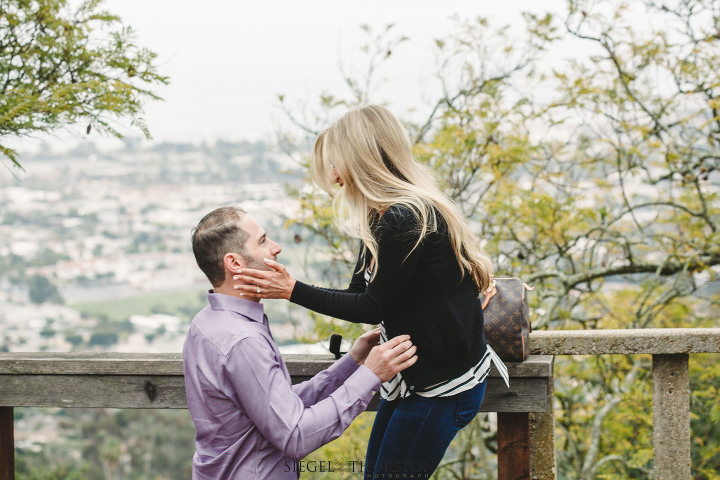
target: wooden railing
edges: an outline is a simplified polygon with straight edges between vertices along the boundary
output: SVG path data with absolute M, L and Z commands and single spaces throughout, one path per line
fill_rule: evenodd
M 509 365 L 512 389 L 507 390 L 499 378 L 491 377 L 482 410 L 502 412 L 498 414 L 499 442 L 508 447 L 499 454 L 499 478 L 551 479 L 555 477 L 552 363 L 553 355 L 651 354 L 653 359 L 654 479 L 690 479 L 689 354 L 704 353 L 720 353 L 720 328 L 707 329 L 663 329 L 535 332 L 531 334 L 531 361 Z M 185 408 L 182 362 L 179 354 L 158 355 L 78 353 L 66 354 L 36 353 L 0 353 L 0 480 L 11 480 L 14 474 L 13 406 L 111 407 L 122 408 Z M 300 381 L 327 367 L 332 360 L 323 356 L 287 356 L 287 363 L 294 381 Z M 526 453 L 532 468 L 506 461 L 504 473 L 500 455 L 507 459 L 525 458 Z
M 31 407 L 142 408 L 187 408 L 181 354 L 66 353 L 0 353 L 0 480 L 13 480 L 14 470 L 13 408 L 17 406 Z M 494 367 L 490 372 L 481 411 L 498 412 L 498 479 L 503 480 L 527 478 L 533 466 L 533 459 L 555 454 L 552 445 L 548 451 L 540 449 L 542 445 L 531 441 L 530 430 L 538 431 L 538 425 L 544 425 L 548 435 L 552 435 L 553 389 L 552 356 L 533 355 L 524 362 L 506 363 L 512 384 L 508 389 Z M 305 380 L 331 365 L 335 358 L 329 355 L 290 355 L 285 358 L 293 382 L 297 383 Z M 377 396 L 369 405 L 368 410 L 376 410 L 379 402 Z

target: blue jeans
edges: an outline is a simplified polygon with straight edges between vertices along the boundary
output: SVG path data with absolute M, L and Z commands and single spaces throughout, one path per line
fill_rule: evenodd
M 415 478 L 429 478 L 440 463 L 448 446 L 459 430 L 468 424 L 476 415 L 484 397 L 486 384 L 485 381 L 472 389 L 453 396 L 428 398 L 417 395 L 391 401 L 382 400 L 373 425 L 369 441 L 364 471 L 364 479 L 396 478 L 396 474 L 413 474 Z

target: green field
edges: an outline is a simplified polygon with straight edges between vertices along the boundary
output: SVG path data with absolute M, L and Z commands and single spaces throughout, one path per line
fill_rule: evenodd
M 206 305 L 206 290 L 202 288 L 196 289 L 177 290 L 162 292 L 156 292 L 128 297 L 75 303 L 70 306 L 86 316 L 106 316 L 111 321 L 126 321 L 132 314 L 147 315 L 159 313 L 182 316 L 187 316 L 189 320 L 198 311 Z
M 97 317 L 105 316 L 111 322 L 120 322 L 128 320 L 131 315 L 149 315 L 157 313 L 175 315 L 189 322 L 200 309 L 207 305 L 207 288 L 197 288 L 195 289 L 176 290 L 102 300 L 81 302 L 74 303 L 69 306 L 86 316 Z M 306 311 L 301 307 L 277 300 L 264 301 L 265 313 L 271 318 L 274 324 L 286 323 L 290 317 L 301 318 L 306 315 Z

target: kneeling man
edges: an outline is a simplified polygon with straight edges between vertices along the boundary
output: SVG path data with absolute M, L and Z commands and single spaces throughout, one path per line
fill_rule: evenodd
M 193 480 L 209 480 L 263 478 L 268 479 L 297 479 L 298 475 L 293 463 L 341 435 L 355 417 L 364 411 L 381 384 L 416 362 L 415 349 L 407 335 L 397 337 L 379 346 L 379 329 L 361 335 L 347 354 L 327 369 L 304 383 L 293 385 L 283 358 L 270 332 L 268 319 L 260 302 L 242 298 L 234 286 L 233 276 L 241 268 L 267 269 L 262 259 L 276 259 L 282 248 L 270 239 L 254 219 L 236 205 L 216 209 L 201 220 L 192 236 L 193 251 L 198 264 L 213 286 L 208 295 L 209 304 L 194 317 L 184 344 L 183 355 L 188 407 L 196 428 L 196 451 L 193 458 Z

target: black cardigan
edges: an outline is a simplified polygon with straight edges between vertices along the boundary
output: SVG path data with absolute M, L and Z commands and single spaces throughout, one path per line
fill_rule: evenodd
M 470 274 L 462 275 L 451 245 L 445 221 L 438 212 L 438 230 L 427 234 L 416 248 L 410 253 L 419 238 L 418 221 L 408 207 L 393 204 L 382 216 L 374 230 L 378 245 L 378 269 L 375 277 L 367 286 L 364 278 L 365 256 L 361 250 L 355 272 L 347 290 L 338 290 L 319 288 L 297 281 L 289 301 L 320 313 L 357 323 L 378 324 L 383 320 L 389 338 L 402 334 L 409 334 L 417 349 L 418 361 L 402 373 L 411 389 L 421 389 L 460 376 L 479 362 L 486 350 L 486 342 L 483 335 L 483 316 L 477 288 Z

